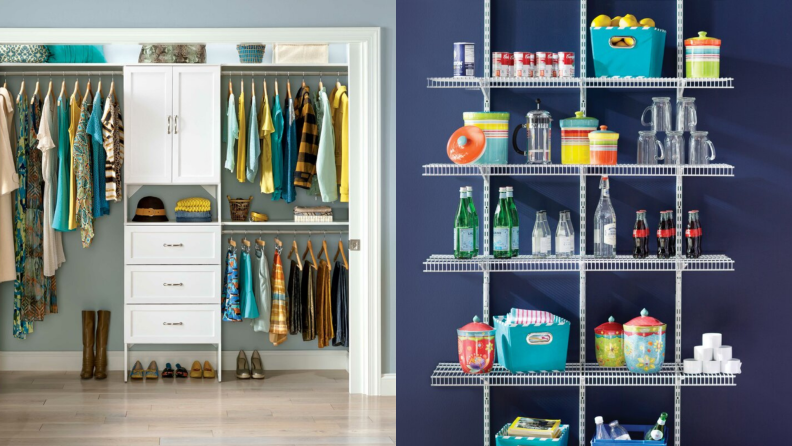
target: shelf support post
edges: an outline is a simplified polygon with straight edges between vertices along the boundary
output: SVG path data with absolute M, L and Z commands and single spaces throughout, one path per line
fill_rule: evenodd
M 588 30 L 587 17 L 587 0 L 580 0 L 580 53 L 579 67 L 580 89 L 580 109 L 586 117 L 586 89 L 585 91 L 586 75 L 587 49 L 587 34 Z
M 682 360 L 681 355 L 682 327 L 682 274 L 683 270 L 682 249 L 683 245 L 682 240 L 684 236 L 683 227 L 683 165 L 677 165 L 676 170 L 676 221 L 675 221 L 677 236 L 675 242 L 677 255 L 675 273 L 676 277 L 675 290 L 675 346 L 676 380 L 674 388 L 674 445 L 679 446 L 681 443 L 681 389 L 682 371 L 678 368 Z
M 483 227 L 483 255 L 488 256 L 490 252 L 490 183 L 489 168 L 482 168 L 483 182 L 483 201 L 482 210 L 484 222 Z M 489 79 L 491 70 L 491 53 L 491 0 L 484 0 L 484 71 L 483 75 L 484 79 Z M 488 380 L 485 379 L 483 389 L 483 446 L 490 446 L 490 389 Z M 483 274 L 483 322 L 489 324 L 489 300 L 490 278 L 489 266 L 487 266 Z M 484 97 L 483 111 L 490 112 L 490 89 L 488 84 L 480 86 Z
M 579 409 L 579 423 L 578 432 L 580 445 L 586 445 L 586 401 L 585 376 L 584 378 L 586 359 L 586 266 L 585 262 L 586 244 L 586 181 L 587 167 L 580 167 L 579 182 L 580 191 L 579 196 L 580 203 L 579 256 L 579 307 L 580 331 L 579 352 L 580 356 Z M 585 103 L 584 96 L 581 96 L 581 105 Z M 585 10 L 585 0 L 583 0 L 581 8 Z

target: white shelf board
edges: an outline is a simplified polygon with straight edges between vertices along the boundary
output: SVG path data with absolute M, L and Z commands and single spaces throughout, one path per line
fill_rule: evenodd
M 223 221 L 221 226 L 348 226 L 349 222 L 344 221 L 324 222 L 306 222 L 284 221 L 251 222 L 229 222 Z
M 140 222 L 130 221 L 125 224 L 128 226 L 218 226 L 221 224 L 217 221 L 209 222 L 178 222 L 174 221 L 162 222 Z
M 678 78 L 674 77 L 658 78 L 606 78 L 588 77 L 582 80 L 578 77 L 560 78 L 475 77 L 429 77 L 427 81 L 427 88 L 448 88 L 465 89 L 498 88 L 570 88 L 579 89 L 583 83 L 586 88 L 633 88 L 656 89 L 696 88 L 703 89 L 733 89 L 733 78 Z
M 424 263 L 424 272 L 498 272 L 572 272 L 579 271 L 582 262 L 585 266 L 586 272 L 611 271 L 676 271 L 678 261 L 682 271 L 734 271 L 734 260 L 724 255 L 704 255 L 696 259 L 690 259 L 683 257 L 660 259 L 651 256 L 644 259 L 636 259 L 629 255 L 618 255 L 612 259 L 595 258 L 590 255 L 567 258 L 557 258 L 553 256 L 545 258 L 535 258 L 529 254 L 507 259 L 495 258 L 491 256 L 478 256 L 472 259 L 457 259 L 452 255 L 432 255 Z

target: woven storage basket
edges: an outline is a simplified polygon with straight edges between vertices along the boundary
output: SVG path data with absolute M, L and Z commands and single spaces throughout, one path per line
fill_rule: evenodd
M 250 207 L 250 204 L 252 200 L 252 196 L 248 199 L 231 199 L 230 196 L 227 196 L 230 206 L 231 219 L 234 221 L 241 222 L 248 221 L 248 215 Z
M 240 63 L 262 63 L 265 50 L 265 45 L 258 43 L 247 43 L 245 44 L 239 44 L 236 46 L 239 55 Z

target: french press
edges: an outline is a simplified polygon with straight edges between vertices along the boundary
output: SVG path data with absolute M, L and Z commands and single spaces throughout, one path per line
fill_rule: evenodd
M 528 112 L 526 116 L 526 123 L 518 125 L 513 131 L 512 142 L 514 150 L 521 155 L 527 156 L 527 163 L 532 164 L 547 164 L 551 163 L 551 125 L 552 119 L 549 112 L 540 109 L 541 100 L 536 99 L 537 109 Z M 518 133 L 521 128 L 525 128 L 527 132 L 527 147 L 525 152 L 518 147 L 517 140 Z

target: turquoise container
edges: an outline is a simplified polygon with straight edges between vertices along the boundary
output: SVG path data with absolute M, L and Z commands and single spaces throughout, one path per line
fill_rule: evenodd
M 513 373 L 520 372 L 565 371 L 570 328 L 570 324 L 567 320 L 556 316 L 553 323 L 530 324 L 522 325 L 510 323 L 506 324 L 506 316 L 498 316 L 494 318 L 496 333 L 496 350 L 498 363 Z
M 652 374 L 660 372 L 664 361 L 666 345 L 666 325 L 655 318 L 648 316 L 648 311 L 643 309 L 640 316 L 623 325 L 624 331 L 624 353 L 627 367 L 631 372 L 641 374 Z
M 551 439 L 532 437 L 524 437 L 508 436 L 508 430 L 511 424 L 506 424 L 496 435 L 496 446 L 568 446 L 569 430 L 569 425 L 561 425 L 560 428 L 562 432 L 561 436 L 556 439 Z
M 660 77 L 664 52 L 666 35 L 665 30 L 647 27 L 592 27 L 590 29 L 595 73 L 596 77 Z M 613 46 L 610 40 L 615 37 L 625 37 L 634 39 L 633 46 L 623 47 Z
M 508 164 L 508 145 L 509 117 L 511 115 L 507 112 L 464 112 L 463 117 L 465 126 L 475 126 L 481 128 L 485 134 L 486 142 L 484 152 L 480 158 L 471 164 Z

